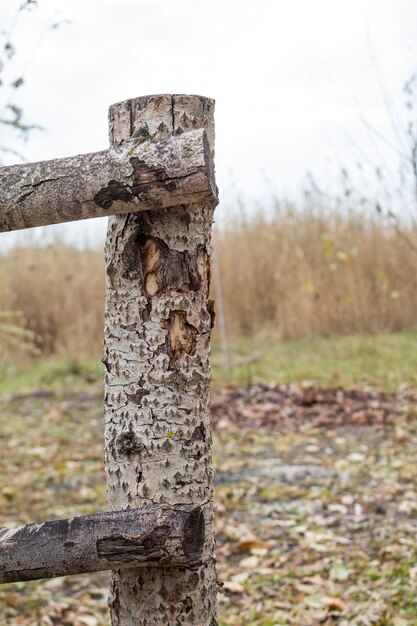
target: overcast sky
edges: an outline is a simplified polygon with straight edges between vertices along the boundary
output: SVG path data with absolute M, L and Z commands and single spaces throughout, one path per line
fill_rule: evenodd
M 104 149 L 107 145 L 107 111 L 109 104 L 131 97 L 155 93 L 196 93 L 216 98 L 216 166 L 224 213 L 239 195 L 249 206 L 272 195 L 295 192 L 302 184 L 307 170 L 329 185 L 341 167 L 352 167 L 357 160 L 396 159 L 395 151 L 372 137 L 363 120 L 391 143 L 397 142 L 386 107 L 387 94 L 402 119 L 404 107 L 403 84 L 416 68 L 415 27 L 417 23 L 417 4 L 416 0 L 162 0 L 39 0 L 38 8 L 15 19 L 16 9 L 23 0 L 0 0 L 0 28 L 6 32 L 12 27 L 11 37 L 18 53 L 4 77 L 10 80 L 23 73 L 26 82 L 14 99 L 24 110 L 27 121 L 42 125 L 46 130 L 33 133 L 27 146 L 14 145 L 33 161 Z M 0 108 L 6 104 L 10 95 L 4 85 L 0 90 Z M 77 234 L 100 232 L 93 227 L 76 228 Z M 59 20 L 69 20 L 56 31 L 47 28 Z

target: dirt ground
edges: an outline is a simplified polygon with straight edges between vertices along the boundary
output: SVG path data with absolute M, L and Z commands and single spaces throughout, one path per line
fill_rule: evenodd
M 221 588 L 219 608 L 221 626 L 274 625 L 402 626 L 417 625 L 417 463 L 417 392 L 406 388 L 394 395 L 367 390 L 331 390 L 290 386 L 271 387 L 256 385 L 244 388 L 228 387 L 213 396 L 213 416 L 215 449 L 218 571 Z M 0 527 L 105 510 L 105 481 L 103 469 L 102 401 L 100 385 L 92 381 L 76 390 L 41 391 L 0 397 L 0 473 Z M 6 585 L 0 589 L 0 625 L 107 626 L 107 574 L 99 574 Z

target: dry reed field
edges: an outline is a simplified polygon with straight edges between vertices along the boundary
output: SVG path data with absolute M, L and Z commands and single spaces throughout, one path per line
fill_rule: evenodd
M 285 339 L 295 339 L 313 336 L 328 336 L 343 333 L 371 333 L 401 330 L 415 326 L 417 318 L 417 255 L 398 232 L 375 217 L 365 217 L 357 211 L 338 212 L 308 207 L 301 211 L 287 207 L 268 215 L 262 211 L 249 217 L 243 215 L 224 224 L 217 234 L 217 245 L 226 317 L 229 331 L 239 335 L 267 328 Z M 404 230 L 401 234 L 412 237 L 412 233 Z
M 18 312 L 17 322 L 34 332 L 36 348 L 44 355 L 54 354 L 71 358 L 81 359 L 87 357 L 95 358 L 100 354 L 103 329 L 104 283 L 104 264 L 102 250 L 79 250 L 57 239 L 53 245 L 28 245 L 16 248 L 0 258 L 1 310 Z M 16 325 L 16 319 L 10 323 Z
M 372 333 L 396 331 L 415 327 L 417 318 L 417 255 L 397 232 L 376 217 L 365 217 L 356 211 L 337 212 L 310 207 L 299 210 L 288 207 L 271 212 L 261 211 L 249 216 L 241 213 L 223 221 L 216 229 L 215 240 L 217 261 L 214 270 L 219 272 L 227 331 L 235 340 L 263 329 L 282 339 L 292 339 L 350 333 Z M 100 355 L 103 323 L 104 269 L 102 249 L 78 249 L 57 239 L 52 245 L 45 246 L 32 244 L 18 247 L 0 257 L 1 311 L 17 311 L 19 323 L 36 333 L 37 348 L 45 355 L 54 354 L 71 358 L 96 358 Z M 220 294 L 218 288 L 213 297 L 218 301 Z

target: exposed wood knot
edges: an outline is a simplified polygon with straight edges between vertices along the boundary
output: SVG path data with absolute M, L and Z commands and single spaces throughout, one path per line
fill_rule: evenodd
M 133 430 L 131 423 L 128 430 L 121 433 L 117 438 L 115 442 L 115 448 L 117 452 L 120 456 L 131 457 L 140 455 L 144 449 L 144 445 Z
M 168 525 L 163 525 L 154 528 L 143 540 L 143 545 L 146 549 L 161 548 L 164 546 L 166 541 L 169 536 L 170 529 Z
M 112 179 L 94 195 L 94 200 L 97 205 L 105 210 L 109 210 L 115 201 L 129 202 L 147 193 L 153 188 L 161 186 L 169 191 L 175 190 L 177 186 L 175 181 L 168 178 L 166 171 L 162 168 L 152 167 L 148 166 L 143 160 L 137 157 L 131 157 L 129 161 L 132 167 L 131 184 Z M 139 137 L 139 142 L 144 141 L 145 138 Z
M 177 361 L 185 354 L 194 355 L 196 350 L 196 343 L 198 331 L 194 326 L 187 321 L 185 311 L 179 310 L 172 310 L 168 319 L 164 323 L 167 330 L 167 351 L 170 358 L 169 368 L 173 369 Z
M 154 296 L 171 289 L 181 292 L 196 291 L 200 288 L 201 280 L 198 270 L 196 257 L 187 251 L 179 251 L 171 249 L 168 246 L 162 239 L 146 235 L 140 235 L 138 239 L 140 256 L 144 280 L 145 291 L 148 296 Z
M 207 308 L 210 318 L 210 325 L 211 329 L 213 329 L 215 322 L 216 313 L 215 312 L 215 301 L 210 299 L 207 302 Z
M 203 423 L 199 423 L 201 424 L 195 428 L 192 435 L 191 434 L 190 442 L 201 441 L 205 442 L 206 438 L 206 436 L 205 427 Z
M 164 181 L 167 177 L 166 172 L 163 170 L 158 170 L 156 173 L 156 179 L 159 181 Z
M 165 186 L 167 190 L 171 192 L 176 190 L 177 189 L 177 185 L 175 181 L 174 180 L 169 180 Z
M 130 403 L 140 406 L 142 405 L 142 401 L 145 396 L 149 394 L 149 391 L 146 390 L 142 388 L 138 388 L 133 394 L 126 393 L 126 395 Z
M 131 157 L 129 161 L 133 169 L 133 182 L 131 188 L 131 192 L 134 197 L 138 197 L 144 194 L 146 194 L 155 187 L 162 188 L 168 191 L 174 191 L 177 187 L 175 180 L 169 178 L 165 169 L 158 167 L 149 167 L 144 161 L 137 157 Z
M 124 277 L 132 280 L 142 277 L 146 297 L 156 296 L 169 290 L 173 290 L 183 293 L 191 291 L 197 291 L 201 285 L 201 269 L 204 265 L 201 260 L 202 256 L 206 259 L 207 253 L 201 246 L 195 255 L 191 254 L 187 251 L 180 251 L 172 249 L 160 238 L 136 232 L 127 241 L 122 254 L 122 262 L 125 269 Z
M 165 544 L 170 535 L 170 526 L 163 525 L 154 529 L 148 534 L 144 536 L 128 536 L 124 535 L 112 537 L 107 537 L 97 541 L 97 553 L 99 557 L 104 558 L 109 561 L 130 562 L 135 559 L 139 561 L 154 561 L 155 559 L 164 557 L 166 553 Z
M 163 524 L 160 526 L 154 527 L 150 532 L 144 535 L 132 536 L 123 535 L 108 537 L 99 540 L 96 545 L 98 556 L 109 561 L 130 562 L 135 559 L 142 562 L 153 561 L 167 556 L 166 543 L 172 535 L 172 530 L 168 524 Z M 188 562 L 189 559 L 188 554 L 183 550 Z M 184 524 L 187 525 L 188 517 Z
M 130 201 L 132 198 L 132 194 L 129 188 L 122 183 L 116 180 L 110 180 L 107 185 L 98 191 L 94 196 L 94 200 L 97 205 L 106 210 L 110 209 L 114 201 L 119 200 L 126 202 Z

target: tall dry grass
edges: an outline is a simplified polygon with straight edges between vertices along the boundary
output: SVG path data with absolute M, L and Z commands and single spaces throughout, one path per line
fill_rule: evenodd
M 393 331 L 417 326 L 417 257 L 392 228 L 375 218 L 365 217 L 354 211 L 337 212 L 308 206 L 297 210 L 287 205 L 274 211 L 235 215 L 218 227 L 215 238 L 228 333 L 234 337 L 266 329 L 283 338 L 298 338 L 314 335 L 328 335 L 340 333 Z M 19 247 L 0 257 L 0 310 L 20 311 L 27 327 L 36 333 L 38 346 L 44 354 L 59 354 L 71 358 L 100 357 L 103 324 L 104 266 L 102 250 L 78 250 L 58 239 L 53 245 L 43 246 L 33 244 Z
M 299 211 L 287 205 L 271 213 L 259 212 L 254 215 L 240 214 L 225 222 L 216 234 L 217 254 L 219 261 L 226 320 L 229 331 L 237 335 L 267 328 L 274 331 L 283 338 L 298 338 L 313 335 L 328 335 L 341 333 L 393 331 L 417 326 L 417 256 L 392 227 L 382 223 L 378 217 L 362 216 L 356 211 L 337 212 L 308 206 Z
M 0 257 L 0 283 L 3 297 L 0 303 L 0 308 L 16 311 L 22 315 L 24 326 L 34 332 L 36 345 L 43 354 L 55 354 L 64 355 L 70 358 L 96 357 L 100 354 L 103 330 L 104 286 L 104 264 L 102 252 L 97 250 L 79 250 L 57 239 L 54 244 L 45 246 L 32 244 L 19 247 Z

